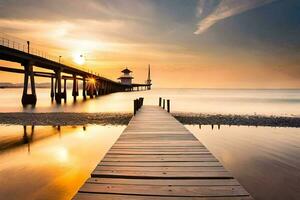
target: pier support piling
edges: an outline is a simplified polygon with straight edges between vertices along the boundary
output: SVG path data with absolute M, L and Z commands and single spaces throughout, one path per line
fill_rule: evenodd
M 22 102 L 23 106 L 30 105 L 35 105 L 37 101 L 35 87 L 34 74 L 33 69 L 33 65 L 30 61 L 24 64 L 25 71 L 24 78 L 23 94 L 22 97 Z M 31 94 L 28 94 L 28 84 L 30 78 Z
M 54 79 L 55 78 L 51 77 L 51 89 L 50 94 L 51 100 L 53 103 L 54 99 Z
M 82 90 L 83 99 L 85 100 L 86 98 L 86 79 L 87 78 L 83 77 L 83 81 Z
M 73 83 L 72 92 L 73 100 L 76 101 L 77 100 L 78 92 L 78 82 L 75 74 L 73 74 Z
M 56 72 L 55 70 L 56 80 L 56 87 L 57 91 L 55 91 L 55 99 L 57 104 L 61 104 L 61 99 L 62 95 L 61 90 L 61 70 L 57 70 Z
M 98 84 L 98 94 L 99 96 L 102 95 L 102 83 L 99 79 Z
M 67 98 L 67 79 L 64 79 L 64 88 L 63 95 L 64 101 L 66 104 Z

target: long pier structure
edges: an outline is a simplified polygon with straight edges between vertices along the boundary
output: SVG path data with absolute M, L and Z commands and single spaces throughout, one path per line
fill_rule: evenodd
M 60 60 L 60 55 L 57 60 L 53 59 L 53 56 L 49 56 L 42 51 L 31 49 L 29 41 L 25 44 L 14 41 L 2 36 L 0 38 L 0 60 L 2 60 L 19 63 L 23 66 L 24 69 L 20 69 L 3 66 L 0 66 L 0 71 L 5 71 L 7 72 L 24 74 L 24 82 L 22 98 L 22 105 L 35 105 L 37 100 L 35 81 L 35 77 L 40 77 L 51 78 L 51 87 L 50 98 L 60 104 L 62 99 L 66 102 L 67 94 L 67 80 L 73 81 L 72 94 L 75 101 L 79 93 L 78 81 L 82 81 L 82 95 L 85 100 L 88 95 L 91 99 L 95 96 L 103 95 L 115 92 L 126 91 L 133 91 L 135 87 L 136 90 L 143 89 L 147 90 L 151 89 L 151 83 L 126 85 L 122 84 L 119 82 L 114 81 L 77 67 L 61 63 Z M 50 72 L 36 71 L 35 72 L 34 67 L 50 70 Z M 27 92 L 30 86 L 31 93 Z
M 235 200 L 242 199 L 246 200 L 253 199 L 249 194 L 209 151 L 206 147 L 197 140 L 186 128 L 167 112 L 157 106 L 143 106 L 131 120 L 127 127 L 116 142 L 107 153 L 91 174 L 91 178 L 87 180 L 74 197 L 75 200 L 105 200 L 109 199 L 114 200 L 180 200 L 222 200 L 226 199 Z

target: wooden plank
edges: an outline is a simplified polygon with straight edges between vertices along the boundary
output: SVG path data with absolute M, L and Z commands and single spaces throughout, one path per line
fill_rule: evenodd
M 143 167 L 150 166 L 157 166 L 166 167 L 177 166 L 181 167 L 190 166 L 197 166 L 201 167 L 206 166 L 221 166 L 223 165 L 219 162 L 218 161 L 214 162 L 116 162 L 108 161 L 110 162 L 103 161 L 98 165 L 103 166 L 145 166 Z
M 168 113 L 157 107 L 153 106 L 144 106 L 131 120 L 127 127 L 118 139 L 92 173 L 91 176 L 81 188 L 74 199 L 98 200 L 107 199 L 117 200 L 121 199 L 144 200 L 180 200 L 201 200 L 206 199 L 211 200 L 230 199 L 234 200 L 239 199 L 253 199 L 248 193 L 233 177 L 211 153 L 190 132 Z
M 211 154 L 210 152 L 206 151 L 194 151 L 190 152 L 178 151 L 166 151 L 162 152 L 156 151 L 114 151 L 112 150 L 108 152 L 107 155 L 200 155 Z
M 225 168 L 220 166 L 216 167 L 177 167 L 179 166 L 173 167 L 163 167 L 159 166 L 153 167 L 154 166 L 148 167 L 139 167 L 133 166 L 135 167 L 121 166 L 103 166 L 99 165 L 101 166 L 97 166 L 94 171 L 103 171 L 101 170 L 107 171 L 111 170 L 112 171 L 117 170 L 136 171 L 168 171 L 166 172 L 173 171 L 183 172 L 200 171 L 226 171 Z
M 160 146 L 164 145 L 164 147 L 171 147 L 175 148 L 180 147 L 200 147 L 203 146 L 197 143 L 186 143 L 178 142 L 174 143 L 170 142 L 162 143 L 140 143 L 138 142 L 134 143 L 132 142 L 126 143 L 119 142 L 114 145 L 116 147 L 133 147 L 131 146 L 138 147 L 162 147 Z
M 221 196 L 221 197 L 228 196 L 226 197 L 235 196 L 243 196 L 250 195 L 240 186 L 200 186 L 202 187 L 196 186 L 169 186 L 137 185 L 129 185 L 107 184 L 98 184 L 86 183 L 80 190 L 80 192 L 100 193 L 113 194 L 123 194 L 140 195 L 163 196 L 191 197 L 214 197 Z
M 91 175 L 93 177 L 116 177 L 123 178 L 141 178 L 141 177 L 145 179 L 150 178 L 172 178 L 177 179 L 181 178 L 198 179 L 206 178 L 210 179 L 215 178 L 232 178 L 232 176 L 229 172 L 225 171 L 193 171 L 189 172 L 185 171 L 168 171 L 170 172 L 164 171 L 161 172 L 157 171 L 130 171 L 120 170 L 106 171 L 103 170 L 99 171 L 93 171 Z
M 210 186 L 218 185 L 221 186 L 226 185 L 237 186 L 240 184 L 234 179 L 183 179 L 179 181 L 177 180 L 179 179 L 130 179 L 110 178 L 96 178 L 92 177 L 87 180 L 88 183 L 101 184 L 109 183 L 110 184 L 121 184 L 126 185 L 130 184 L 137 185 L 175 185 L 188 186 L 192 185 L 195 186 L 199 186 L 203 185 Z
M 142 150 L 140 149 L 148 150 L 146 149 L 159 150 L 166 150 L 170 149 L 181 150 L 192 150 L 205 149 L 206 151 L 206 148 L 204 146 L 190 147 L 191 146 L 187 147 L 171 147 L 173 146 L 166 147 L 162 146 L 152 147 L 143 146 L 137 147 L 137 146 L 121 147 L 114 146 L 110 149 L 135 149 Z
M 187 158 L 185 159 L 192 158 L 216 158 L 211 154 L 205 154 L 187 155 L 120 155 L 108 154 L 104 157 L 107 158 L 129 158 L 146 159 L 151 159 L 155 158 L 162 159 L 160 158 L 165 159 L 167 158 L 172 159 L 170 158 L 179 159 Z
M 203 147 L 191 148 L 178 148 L 168 147 L 164 148 L 160 147 L 156 148 L 151 147 L 145 148 L 137 148 L 131 147 L 125 148 L 127 147 L 121 148 L 112 147 L 110 150 L 111 151 L 154 151 L 152 152 L 156 151 L 161 152 L 168 151 L 172 152 L 173 151 L 183 151 L 187 152 L 200 151 L 208 151 L 207 149 Z
M 127 195 L 109 194 L 105 194 L 85 193 L 79 193 L 75 196 L 74 200 L 252 200 L 252 198 L 248 196 L 244 196 L 226 197 L 173 197 L 157 196 L 153 196 L 133 195 Z
M 218 161 L 214 158 L 184 158 L 184 157 L 176 159 L 177 158 L 153 158 L 149 159 L 145 158 L 109 158 L 105 157 L 103 160 L 103 161 L 110 162 L 163 162 L 161 161 L 166 162 L 211 162 Z

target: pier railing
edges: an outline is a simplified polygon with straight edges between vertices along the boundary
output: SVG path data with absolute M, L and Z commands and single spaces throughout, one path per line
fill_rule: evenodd
M 70 57 L 55 55 L 51 53 L 42 46 L 13 36 L 3 33 L 0 32 L 0 45 L 3 46 L 14 49 L 31 54 L 32 55 L 38 56 L 52 61 L 73 67 L 92 74 L 93 74 L 97 75 L 91 71 L 93 70 L 90 70 L 79 65 L 73 62 L 72 63 L 72 58 Z

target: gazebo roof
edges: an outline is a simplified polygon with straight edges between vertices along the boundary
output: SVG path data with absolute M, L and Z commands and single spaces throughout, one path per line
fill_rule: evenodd
M 123 73 L 131 73 L 132 71 L 127 68 L 121 71 Z

